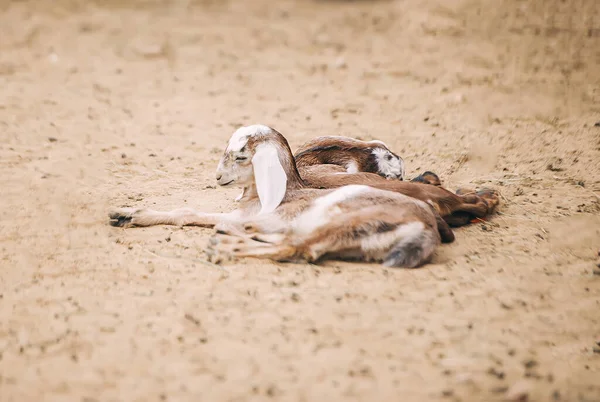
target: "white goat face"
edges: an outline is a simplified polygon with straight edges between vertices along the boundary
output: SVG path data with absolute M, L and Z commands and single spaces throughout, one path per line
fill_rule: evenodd
M 244 187 L 250 185 L 253 180 L 253 175 L 252 156 L 248 150 L 243 147 L 239 150 L 230 150 L 225 152 L 221 159 L 217 168 L 216 176 L 217 182 L 220 186 L 225 186 L 232 185 Z
M 395 179 L 402 180 L 404 179 L 405 171 L 403 159 L 389 150 L 381 148 L 375 148 L 372 152 L 375 157 L 378 167 L 379 173 L 389 179 Z
M 242 127 L 235 131 L 229 141 L 227 148 L 218 165 L 216 175 L 217 183 L 222 186 L 233 185 L 242 186 L 246 186 L 252 183 L 253 177 L 253 169 L 251 160 L 253 156 L 251 151 L 247 145 L 250 138 L 268 128 L 264 126 L 257 125 L 253 126 Z
M 281 163 L 279 152 L 281 151 L 291 159 L 291 153 L 284 138 L 283 145 L 278 137 L 283 137 L 272 129 L 262 125 L 254 125 L 239 128 L 232 136 L 227 148 L 218 165 L 216 178 L 219 185 L 226 186 L 233 184 L 246 188 L 254 185 L 261 204 L 261 213 L 272 213 L 282 201 L 286 193 L 287 175 Z M 258 137 L 262 137 L 260 141 L 256 141 Z

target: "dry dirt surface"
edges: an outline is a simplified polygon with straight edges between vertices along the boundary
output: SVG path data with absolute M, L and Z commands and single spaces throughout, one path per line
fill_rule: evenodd
M 4 1 L 0 1 L 0 401 L 503 401 L 600 401 L 600 268 L 596 268 L 600 243 L 600 125 L 600 10 L 599 1 L 510 0 L 288 1 L 77 1 Z M 456 230 L 457 242 L 440 247 L 432 263 L 417 270 L 387 269 L 377 265 L 328 262 L 321 265 L 283 264 L 247 259 L 216 266 L 208 264 L 204 252 L 210 229 L 158 227 L 125 230 L 108 226 L 108 208 L 126 206 L 166 209 L 187 206 L 204 211 L 229 211 L 239 190 L 215 188 L 214 169 L 229 136 L 240 124 L 268 123 L 286 135 L 294 148 L 313 136 L 335 134 L 383 140 L 405 158 L 410 178 L 427 168 L 439 173 L 448 188 L 492 186 L 503 194 L 500 209 L 489 221 Z

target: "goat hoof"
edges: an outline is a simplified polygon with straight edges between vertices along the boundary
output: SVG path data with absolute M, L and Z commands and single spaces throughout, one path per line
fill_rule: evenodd
M 484 188 L 476 192 L 476 195 L 483 199 L 486 203 L 490 209 L 490 211 L 494 209 L 497 205 L 499 205 L 500 200 L 500 196 L 498 192 L 498 191 L 491 189 Z
M 441 181 L 438 175 L 430 171 L 427 171 L 412 179 L 411 182 L 414 182 L 426 184 L 437 186 L 441 186 Z
M 449 215 L 446 216 L 442 219 L 451 227 L 459 227 L 467 225 L 474 219 L 474 215 L 461 211 L 457 211 Z
M 137 210 L 130 208 L 123 208 L 109 212 L 109 220 L 110 218 L 109 225 L 116 227 L 128 227 L 132 226 L 133 215 Z

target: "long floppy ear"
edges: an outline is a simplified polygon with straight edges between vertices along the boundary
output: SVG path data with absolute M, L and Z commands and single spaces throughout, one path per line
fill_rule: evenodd
M 264 143 L 257 146 L 255 153 L 252 159 L 255 182 L 257 191 L 261 204 L 261 209 L 260 214 L 273 212 L 280 204 L 284 197 L 286 192 L 287 176 L 279 160 L 278 151 L 274 144 Z

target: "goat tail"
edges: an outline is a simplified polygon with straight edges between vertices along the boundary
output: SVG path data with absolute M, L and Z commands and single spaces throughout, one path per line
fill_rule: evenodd
M 440 235 L 432 228 L 426 227 L 422 224 L 417 227 L 413 224 L 404 224 L 404 228 L 400 228 L 399 239 L 397 243 L 393 246 L 385 258 L 383 264 L 388 267 L 417 268 L 430 260 L 436 248 L 440 242 Z

